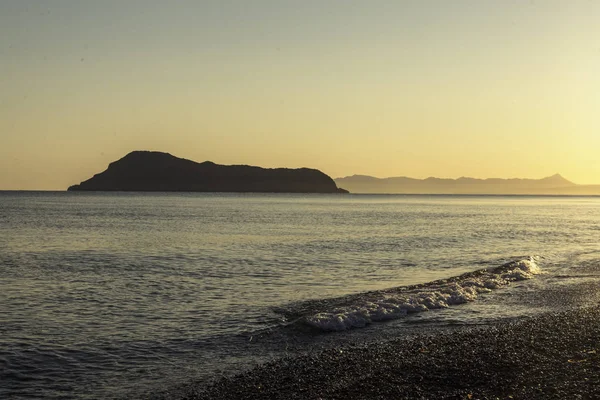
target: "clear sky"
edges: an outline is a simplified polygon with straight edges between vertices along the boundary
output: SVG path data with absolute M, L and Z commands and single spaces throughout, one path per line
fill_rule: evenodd
M 334 177 L 358 174 L 379 176 L 498 177 L 540 178 L 557 172 L 578 183 L 600 183 L 600 1 L 426 0 L 404 1 L 171 0 L 0 0 L 0 189 L 63 189 L 105 169 L 109 163 L 134 150 L 160 150 L 197 161 L 211 160 L 218 163 L 317 168 Z

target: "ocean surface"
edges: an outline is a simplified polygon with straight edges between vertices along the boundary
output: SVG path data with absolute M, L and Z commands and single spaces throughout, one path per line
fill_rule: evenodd
M 43 398 L 125 398 L 150 397 L 248 369 L 260 363 L 287 355 L 314 351 L 350 342 L 362 342 L 469 325 L 486 325 L 501 320 L 595 304 L 600 300 L 600 197 L 582 197 L 361 195 L 295 195 L 146 193 L 0 192 L 0 399 Z M 565 290 L 577 295 L 564 298 Z

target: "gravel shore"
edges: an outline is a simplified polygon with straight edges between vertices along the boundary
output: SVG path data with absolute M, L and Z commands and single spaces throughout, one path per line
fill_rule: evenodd
M 176 396 L 182 399 L 287 399 L 552 399 L 600 399 L 600 306 L 504 322 L 484 328 L 466 328 L 455 331 L 419 335 L 408 339 L 396 339 L 360 345 L 350 345 L 327 350 L 317 354 L 286 358 L 260 366 L 248 372 L 229 378 L 223 378 L 206 387 L 192 387 Z

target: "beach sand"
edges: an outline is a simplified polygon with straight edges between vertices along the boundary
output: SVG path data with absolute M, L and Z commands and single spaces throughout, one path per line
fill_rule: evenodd
M 175 397 L 186 399 L 423 399 L 600 399 L 600 306 L 589 307 L 506 321 L 486 327 L 466 327 L 455 330 L 420 334 L 406 339 L 396 338 L 373 343 L 348 345 L 312 354 L 286 358 L 262 365 L 242 374 L 218 380 L 205 387 L 189 387 Z

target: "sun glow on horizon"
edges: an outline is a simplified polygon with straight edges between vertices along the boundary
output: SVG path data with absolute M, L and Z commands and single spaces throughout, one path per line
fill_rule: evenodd
M 196 161 L 210 160 L 222 164 L 247 164 L 268 167 L 315 167 L 335 178 L 357 174 L 377 176 L 509 178 L 541 178 L 557 173 L 578 184 L 600 184 L 600 123 L 596 115 L 600 109 L 600 27 L 600 3 L 587 1 L 505 2 L 481 1 L 365 2 L 253 2 L 181 1 L 174 5 L 160 1 L 31 3 L 9 0 L 0 4 L 0 189 L 63 189 L 90 177 L 132 150 L 159 150 Z

